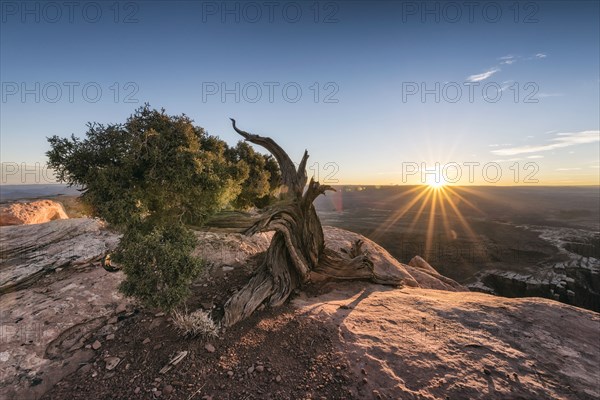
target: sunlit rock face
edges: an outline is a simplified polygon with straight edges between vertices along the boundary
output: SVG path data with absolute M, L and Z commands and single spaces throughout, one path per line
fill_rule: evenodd
M 339 228 L 323 226 L 325 245 L 334 250 L 346 249 L 359 239 L 363 242 L 362 249 L 366 251 L 374 267 L 376 274 L 384 279 L 401 278 L 404 286 L 453 291 L 469 291 L 469 289 L 446 277 L 441 275 L 423 259 L 416 255 L 408 265 L 399 262 L 385 249 L 369 239 L 359 234 Z M 197 232 L 198 244 L 195 254 L 201 257 L 216 268 L 234 268 L 248 263 L 251 258 L 267 250 L 272 237 L 272 232 L 262 233 L 250 237 L 237 233 L 207 232 Z M 313 273 L 311 277 L 315 282 L 326 278 L 318 274 Z
M 349 248 L 351 244 L 357 240 L 361 240 L 363 243 L 362 249 L 368 253 L 370 259 L 373 263 L 376 274 L 382 277 L 398 277 L 402 279 L 405 286 L 452 291 L 468 291 L 470 290 L 451 279 L 441 275 L 423 259 L 417 255 L 407 264 L 401 263 L 396 259 L 386 250 L 378 244 L 359 234 L 335 227 L 324 226 L 325 245 L 335 250 L 345 248 Z
M 351 359 L 350 368 L 363 382 L 352 389 L 354 398 L 411 399 L 596 399 L 600 397 L 597 373 L 599 360 L 600 314 L 542 298 L 511 299 L 474 292 L 459 292 L 414 288 L 397 289 L 360 282 L 338 284 L 328 293 L 316 297 L 300 296 L 292 301 L 301 316 L 309 314 L 321 322 L 335 326 L 340 339 L 339 352 Z
M 18 202 L 7 205 L 0 208 L 0 226 L 38 224 L 60 219 L 68 219 L 66 212 L 61 204 L 50 200 L 39 200 L 31 202 Z
M 469 291 L 469 289 L 453 280 L 440 274 L 422 258 L 419 256 L 415 256 L 409 263 L 407 267 L 408 270 L 415 279 L 420 283 L 420 287 L 434 289 L 452 291 Z

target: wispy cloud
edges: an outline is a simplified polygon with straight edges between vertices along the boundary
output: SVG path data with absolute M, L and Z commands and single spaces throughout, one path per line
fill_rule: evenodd
M 538 145 L 534 145 L 520 146 L 508 148 L 493 150 L 491 152 L 497 155 L 507 156 L 553 150 L 555 149 L 567 147 L 580 144 L 592 143 L 600 141 L 600 131 L 596 130 L 591 130 L 589 131 L 567 133 L 558 133 L 549 143 Z
M 529 156 L 526 158 L 531 159 L 540 159 L 545 157 L 542 155 L 531 155 L 533 156 Z
M 467 79 L 468 82 L 477 82 L 482 81 L 490 77 L 494 74 L 501 70 L 498 68 L 492 68 L 482 73 L 473 75 L 470 75 Z
M 540 52 L 532 55 L 525 58 L 525 60 L 535 60 L 544 59 L 548 57 L 548 55 Z
M 581 168 L 557 168 L 556 171 L 576 171 L 581 170 Z
M 514 63 L 517 61 L 515 56 L 511 55 L 507 55 L 499 58 L 501 64 L 509 65 Z
M 547 54 L 539 52 L 531 56 L 524 57 L 522 56 L 509 54 L 498 58 L 500 65 L 510 65 L 515 63 L 519 60 L 525 60 L 542 59 L 547 57 Z M 497 65 L 481 73 L 477 74 L 471 75 L 466 78 L 468 82 L 479 82 L 485 80 L 489 78 L 493 75 L 501 70 Z M 542 97 L 562 96 L 562 94 L 548 94 Z M 505 90 L 509 86 L 504 85 L 500 90 Z M 507 80 L 504 84 L 508 83 Z

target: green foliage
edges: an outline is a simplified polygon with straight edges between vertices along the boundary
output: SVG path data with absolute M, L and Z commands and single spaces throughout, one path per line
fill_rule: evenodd
M 269 155 L 263 155 L 254 151 L 252 147 L 245 142 L 239 141 L 235 148 L 228 149 L 227 157 L 238 165 L 241 170 L 248 171 L 248 176 L 242 185 L 242 189 L 238 196 L 233 200 L 232 205 L 237 209 L 246 209 L 254 206 L 262 208 L 270 204 L 276 199 L 275 195 L 281 181 L 281 177 L 278 165 L 274 158 Z
M 85 187 L 82 200 L 93 207 L 95 214 L 116 226 L 140 222 L 146 218 L 170 220 L 175 218 L 187 223 L 201 224 L 211 214 L 234 200 L 241 191 L 241 185 L 248 176 L 225 158 L 226 143 L 209 135 L 201 128 L 195 127 L 187 116 L 171 116 L 145 106 L 141 108 L 122 125 L 89 124 L 85 141 L 73 136 L 69 139 L 56 136 L 49 138 L 51 149 L 47 154 L 49 160 L 48 165 L 56 171 L 59 181 Z
M 145 105 L 137 110 L 124 124 L 108 124 L 89 123 L 84 140 L 76 137 L 62 138 L 55 136 L 48 138 L 51 148 L 47 153 L 49 167 L 55 171 L 59 181 L 84 188 L 81 200 L 95 215 L 102 218 L 124 233 L 115 260 L 122 264 L 127 277 L 121 288 L 126 294 L 136 296 L 149 304 L 170 309 L 185 298 L 191 282 L 200 272 L 201 261 L 190 255 L 195 245 L 195 237 L 184 225 L 202 225 L 211 214 L 225 207 L 245 208 L 254 206 L 264 207 L 272 200 L 280 178 L 278 166 L 272 158 L 257 153 L 248 144 L 240 142 L 232 149 L 219 138 L 209 135 L 185 115 L 171 116 Z
M 114 259 L 122 265 L 127 278 L 121 285 L 121 291 L 127 295 L 135 296 L 148 305 L 161 308 L 167 310 L 171 310 L 185 299 L 189 294 L 190 285 L 201 269 L 202 263 L 200 259 L 191 255 L 196 243 L 196 239 L 193 233 L 182 225 L 177 223 L 164 226 L 157 226 L 151 227 L 143 226 L 126 230 Z

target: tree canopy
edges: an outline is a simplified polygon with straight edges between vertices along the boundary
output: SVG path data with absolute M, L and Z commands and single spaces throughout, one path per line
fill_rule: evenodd
M 91 208 L 94 215 L 105 220 L 124 234 L 118 248 L 115 260 L 121 263 L 126 274 L 126 279 L 122 286 L 125 293 L 136 296 L 150 304 L 170 309 L 186 297 L 190 282 L 200 273 L 201 261 L 191 255 L 196 238 L 186 225 L 202 225 L 210 215 L 224 208 L 265 207 L 274 198 L 280 178 L 278 166 L 271 156 L 260 154 L 245 142 L 239 142 L 234 148 L 196 125 L 185 115 L 172 116 L 161 110 L 152 109 L 147 104 L 137 110 L 122 124 L 109 124 L 89 123 L 83 140 L 73 135 L 69 138 L 54 136 L 48 138 L 51 148 L 47 153 L 49 167 L 55 171 L 58 181 L 83 188 L 81 201 Z

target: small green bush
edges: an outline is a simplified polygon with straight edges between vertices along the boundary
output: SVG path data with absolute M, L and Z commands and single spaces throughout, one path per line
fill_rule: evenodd
M 126 279 L 121 283 L 121 290 L 127 295 L 135 296 L 147 305 L 170 311 L 188 297 L 191 283 L 199 274 L 203 265 L 202 260 L 191 255 L 196 243 L 196 239 L 193 233 L 180 224 L 169 224 L 162 226 L 155 226 L 148 230 L 136 227 L 126 231 L 115 254 L 115 261 L 121 264 L 126 275 Z

